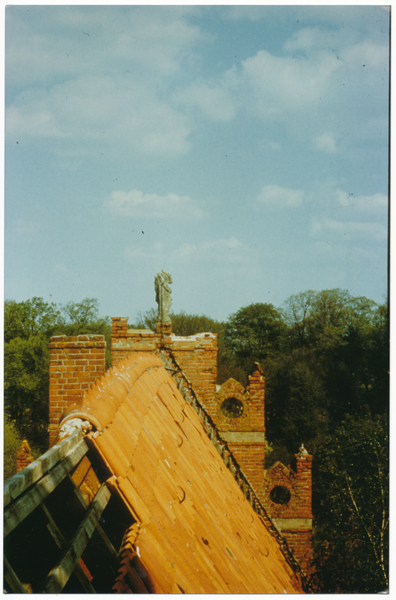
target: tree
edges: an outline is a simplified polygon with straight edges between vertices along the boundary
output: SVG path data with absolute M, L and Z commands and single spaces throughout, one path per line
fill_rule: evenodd
M 183 311 L 176 313 L 170 313 L 172 325 L 172 332 L 178 336 L 189 336 L 204 332 L 217 333 L 218 351 L 217 383 L 221 384 L 229 378 L 232 377 L 238 380 L 242 383 L 247 383 L 247 373 L 240 365 L 236 364 L 234 357 L 226 345 L 224 339 L 225 327 L 225 323 L 217 321 L 205 315 L 190 314 Z M 147 311 L 138 313 L 135 326 L 137 328 L 146 328 L 155 331 L 158 319 L 156 310 L 153 308 Z
M 318 592 L 325 593 L 376 593 L 388 587 L 388 534 L 389 512 L 388 485 L 388 426 L 385 418 L 365 416 L 353 417 L 348 415 L 342 424 L 324 442 L 316 451 L 313 466 L 315 530 L 314 535 L 314 547 L 316 572 L 312 580 Z
M 61 306 L 62 317 L 60 319 L 58 327 L 58 334 L 72 336 L 86 334 L 91 334 L 104 335 L 106 343 L 106 369 L 111 366 L 111 322 L 109 317 L 99 317 L 99 304 L 96 298 L 85 298 L 80 303 L 70 302 Z
M 44 451 L 48 448 L 48 431 L 49 365 L 48 340 L 43 334 L 23 339 L 18 337 L 5 344 L 4 351 L 4 406 L 6 421 L 13 423 L 21 436 Z
M 310 452 L 315 452 L 316 445 L 325 434 L 327 430 L 327 415 L 324 409 L 325 390 L 322 381 L 304 360 L 299 359 L 293 354 L 289 355 L 285 354 L 275 360 L 266 360 L 265 365 L 266 387 L 266 428 L 268 440 L 273 446 L 272 462 L 279 460 L 287 464 L 293 461 L 295 451 L 302 443 L 309 448 Z
M 183 309 L 179 313 L 170 312 L 169 315 L 172 325 L 172 332 L 178 336 L 189 336 L 204 332 L 221 333 L 224 329 L 224 323 L 215 320 L 204 315 L 186 313 Z M 156 325 L 158 321 L 156 310 L 153 308 L 147 311 L 138 313 L 136 323 L 136 328 L 146 328 L 156 332 Z
M 225 345 L 246 370 L 251 369 L 252 364 L 257 361 L 260 362 L 268 358 L 274 359 L 279 355 L 285 336 L 287 330 L 281 314 L 272 304 L 260 303 L 256 303 L 240 309 L 234 314 L 230 316 L 225 328 Z
M 16 454 L 20 447 L 23 441 L 23 439 L 12 423 L 6 421 L 4 424 L 4 482 L 16 473 Z M 39 457 L 41 453 L 39 449 L 34 447 L 30 444 L 29 444 L 32 454 L 35 459 Z
M 6 343 L 15 338 L 27 339 L 31 336 L 44 333 L 48 337 L 54 334 L 59 326 L 61 314 L 55 303 L 47 303 L 41 298 L 35 297 L 30 300 L 19 302 L 19 303 L 12 300 L 5 300 L 4 329 L 4 339 Z
M 4 397 L 5 418 L 8 423 L 13 423 L 19 434 L 43 452 L 48 448 L 49 355 L 48 344 L 50 337 L 54 335 L 105 334 L 107 341 L 107 365 L 111 362 L 110 352 L 111 326 L 108 318 L 100 318 L 98 314 L 98 304 L 96 299 L 87 298 L 78 303 L 70 302 L 60 309 L 53 303 L 47 303 L 41 298 L 36 297 L 19 303 L 11 300 L 5 301 L 4 386 L 5 390 Z

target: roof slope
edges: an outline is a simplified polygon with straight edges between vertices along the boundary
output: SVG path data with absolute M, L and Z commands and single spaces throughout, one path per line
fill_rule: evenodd
M 136 514 L 140 527 L 135 543 L 136 552 L 148 573 L 151 591 L 159 593 L 294 593 L 302 591 L 301 584 L 286 561 L 277 542 L 266 529 L 259 515 L 255 513 L 210 440 L 200 419 L 182 395 L 159 357 L 146 353 L 134 353 L 111 370 L 85 395 L 80 404 L 71 408 L 63 421 L 76 417 L 89 420 L 98 430 L 93 436 L 94 444 L 116 478 L 119 491 Z

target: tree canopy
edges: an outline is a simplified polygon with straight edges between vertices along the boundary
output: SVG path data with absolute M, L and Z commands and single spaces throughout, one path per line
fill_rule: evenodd
M 254 303 L 240 309 L 223 322 L 205 316 L 185 312 L 171 313 L 172 329 L 176 335 L 187 336 L 202 332 L 216 333 L 218 337 L 218 384 L 232 377 L 245 385 L 254 362 L 260 362 L 266 377 L 265 411 L 266 415 L 266 436 L 271 452 L 266 459 L 267 467 L 277 460 L 287 464 L 292 463 L 297 448 L 303 443 L 313 455 L 313 491 L 315 571 L 311 580 L 316 592 L 374 592 L 386 589 L 388 574 L 388 420 L 389 397 L 389 322 L 387 304 L 379 305 L 364 297 L 354 297 L 346 290 L 335 289 L 316 292 L 311 290 L 291 296 L 280 309 L 266 303 Z M 110 366 L 110 320 L 99 316 L 98 302 L 92 298 L 60 305 L 44 302 L 42 298 L 33 298 L 24 302 L 6 301 L 4 326 L 5 340 L 4 354 L 5 408 L 6 423 L 15 428 L 14 440 L 25 438 L 40 451 L 47 450 L 49 338 L 53 335 L 104 334 L 107 342 L 107 366 Z M 156 329 L 157 310 L 151 309 L 137 315 L 135 327 Z
M 74 335 L 94 333 L 105 335 L 107 342 L 107 364 L 110 365 L 110 343 L 111 327 L 109 318 L 99 318 L 97 299 L 87 298 L 77 303 L 69 302 L 64 306 L 46 302 L 41 298 L 36 297 L 19 303 L 9 299 L 5 301 L 4 333 L 5 340 L 4 349 L 4 408 L 6 421 L 13 423 L 20 436 L 27 438 L 29 443 L 45 451 L 48 447 L 49 350 L 48 343 L 52 335 Z

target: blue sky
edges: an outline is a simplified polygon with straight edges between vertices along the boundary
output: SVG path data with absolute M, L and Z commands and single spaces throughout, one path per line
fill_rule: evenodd
M 35 296 L 59 303 L 93 297 L 99 300 L 101 315 L 130 317 L 155 306 L 154 275 L 163 268 L 173 276 L 173 308 L 220 319 L 253 302 L 269 302 L 278 307 L 293 293 L 339 287 L 383 303 L 386 293 L 387 261 L 389 14 L 386 8 L 361 6 L 28 6 L 6 8 L 5 283 L 5 298 L 21 301 Z

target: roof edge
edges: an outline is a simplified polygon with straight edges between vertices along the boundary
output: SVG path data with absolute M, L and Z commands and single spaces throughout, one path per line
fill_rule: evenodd
M 226 466 L 230 471 L 245 497 L 250 503 L 254 511 L 258 514 L 267 530 L 276 540 L 286 561 L 290 566 L 295 574 L 300 580 L 305 591 L 311 591 L 306 576 L 290 550 L 286 541 L 282 536 L 258 498 L 249 480 L 246 476 L 231 452 L 228 448 L 227 443 L 223 441 L 213 421 L 199 401 L 195 393 L 192 385 L 179 365 L 170 349 L 161 348 L 160 356 L 166 369 L 172 376 L 180 392 L 184 398 L 192 407 L 199 417 L 204 427 L 209 438 L 222 458 Z

